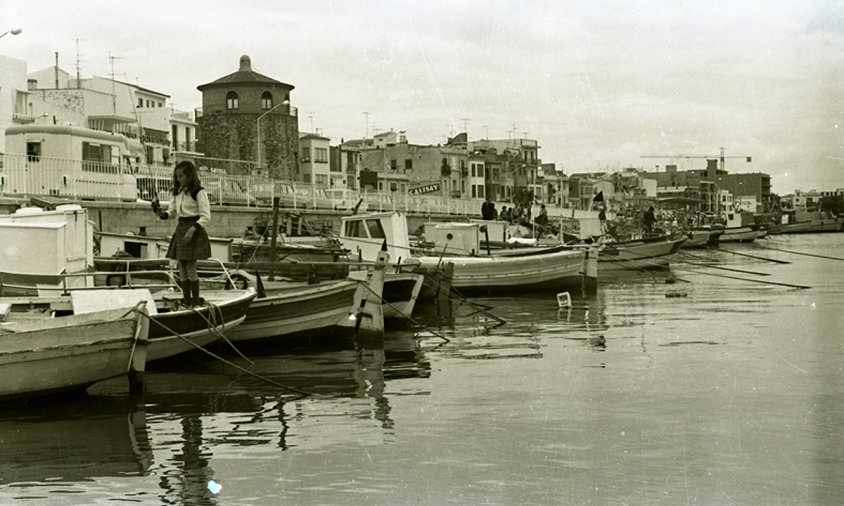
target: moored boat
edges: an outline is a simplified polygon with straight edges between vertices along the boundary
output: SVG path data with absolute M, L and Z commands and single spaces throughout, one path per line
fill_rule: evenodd
M 412 247 L 409 240 L 405 215 L 397 212 L 347 216 L 342 218 L 343 223 L 340 239 L 345 248 L 350 249 L 352 257 L 370 259 L 384 247 L 391 255 L 417 262 L 423 270 L 438 269 L 445 260 L 453 264 L 452 287 L 460 294 L 489 294 L 512 293 L 518 291 L 549 291 L 582 290 L 594 285 L 598 269 L 592 270 L 593 276 L 587 274 L 588 251 L 580 249 L 554 248 L 532 248 L 506 255 L 481 255 L 479 223 L 440 224 L 444 244 L 434 240 L 434 249 L 427 252 Z M 469 251 L 473 254 L 459 254 Z
M 233 342 L 253 341 L 270 338 L 275 341 L 282 339 L 322 333 L 328 333 L 333 337 L 364 334 L 371 336 L 382 336 L 384 331 L 384 316 L 381 302 L 384 284 L 384 267 L 387 257 L 385 252 L 378 262 L 367 271 L 361 279 L 344 279 L 311 284 L 284 282 L 264 282 L 247 273 L 235 273 L 235 277 L 240 277 L 248 283 L 255 283 L 260 295 L 252 303 L 244 322 L 226 336 Z
M 793 211 L 783 216 L 787 223 L 783 223 L 780 232 L 786 234 L 835 232 L 844 231 L 844 217 L 837 217 L 825 212 L 817 212 Z
M 671 258 L 675 255 L 682 245 L 689 238 L 681 233 L 675 236 L 663 236 L 621 241 L 608 242 L 603 244 L 598 255 L 599 268 L 601 272 L 634 270 L 661 269 L 669 267 Z
M 389 326 L 392 322 L 407 321 L 414 309 L 425 280 L 422 274 L 410 272 L 386 272 L 384 281 L 382 302 L 385 321 L 385 325 Z M 366 271 L 360 270 L 350 272 L 350 279 L 365 279 Z
M 148 348 L 149 321 L 143 303 L 132 306 L 95 312 L 62 318 L 53 318 L 46 315 L 36 316 L 25 320 L 9 321 L 6 317 L 0 327 L 0 387 L 0 399 L 18 398 L 86 388 L 94 383 L 124 375 L 130 375 L 130 383 L 136 385 L 145 368 Z M 4 314 L 12 309 L 7 304 Z
M 710 231 L 707 229 L 692 229 L 683 233 L 688 237 L 681 245 L 681 248 L 696 248 L 705 246 L 710 241 Z
M 726 212 L 726 222 L 722 232 L 718 239 L 718 243 L 743 242 L 752 242 L 756 239 L 764 236 L 766 232 L 754 221 L 754 214 L 750 212 L 731 209 Z
M 222 338 L 228 332 L 244 321 L 251 302 L 257 296 L 253 290 L 205 290 L 202 294 L 206 304 L 195 307 L 186 307 L 181 304 L 182 293 L 169 290 L 163 290 L 147 296 L 150 321 L 147 362 L 168 358 L 203 347 Z M 0 303 L 8 304 L 11 308 L 10 319 L 24 319 L 40 314 L 50 315 L 59 319 L 100 309 L 104 305 L 113 304 L 117 301 L 136 301 L 143 292 L 149 293 L 147 289 L 115 288 L 102 288 L 74 290 L 64 294 L 0 298 Z

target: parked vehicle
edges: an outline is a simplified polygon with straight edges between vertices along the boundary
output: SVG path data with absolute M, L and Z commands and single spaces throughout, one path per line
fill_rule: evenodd
M 138 199 L 138 190 L 132 168 L 129 141 L 124 135 L 80 127 L 61 125 L 28 124 L 11 126 L 5 130 L 6 153 L 0 169 L 0 192 L 7 194 L 37 195 L 83 199 L 107 199 L 133 201 Z

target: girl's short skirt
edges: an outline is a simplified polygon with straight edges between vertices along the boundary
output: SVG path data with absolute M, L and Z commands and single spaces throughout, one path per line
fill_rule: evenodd
M 171 239 L 169 247 L 166 256 L 168 258 L 178 260 L 197 260 L 206 259 L 211 256 L 210 242 L 207 233 L 203 227 L 196 227 L 195 231 L 190 241 L 187 241 L 184 236 L 187 231 L 195 225 L 200 217 L 180 217 L 178 220 L 178 225 Z

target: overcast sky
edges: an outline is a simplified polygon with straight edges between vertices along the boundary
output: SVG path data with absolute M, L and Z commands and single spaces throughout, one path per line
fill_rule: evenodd
M 249 54 L 255 71 L 295 86 L 290 99 L 299 110 L 299 130 L 319 129 L 334 142 L 386 130 L 405 130 L 411 144 L 436 144 L 467 128 L 470 139 L 524 137 L 539 140 L 541 159 L 561 165 L 567 173 L 638 166 L 651 170 L 677 161 L 681 169 L 703 167 L 703 159 L 641 159 L 641 155 L 714 155 L 724 146 L 727 156 L 753 156 L 750 164 L 739 158 L 727 160 L 727 171 L 770 173 L 774 191 L 844 188 L 844 4 L 840 1 L 566 1 L 286 1 L 147 1 L 143 2 L 0 0 L 0 31 L 21 27 L 24 33 L 0 39 L 0 53 L 27 61 L 30 72 L 52 65 L 57 50 L 61 67 L 75 75 L 78 40 L 82 76 L 110 76 L 109 54 L 115 55 L 115 77 L 170 95 L 175 108 L 187 111 L 202 105 L 198 87 L 237 70 L 240 55 Z

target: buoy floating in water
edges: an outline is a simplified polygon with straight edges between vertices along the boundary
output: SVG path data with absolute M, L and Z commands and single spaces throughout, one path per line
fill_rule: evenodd
M 557 294 L 557 302 L 559 308 L 567 308 L 572 307 L 571 297 L 569 292 L 562 292 Z

